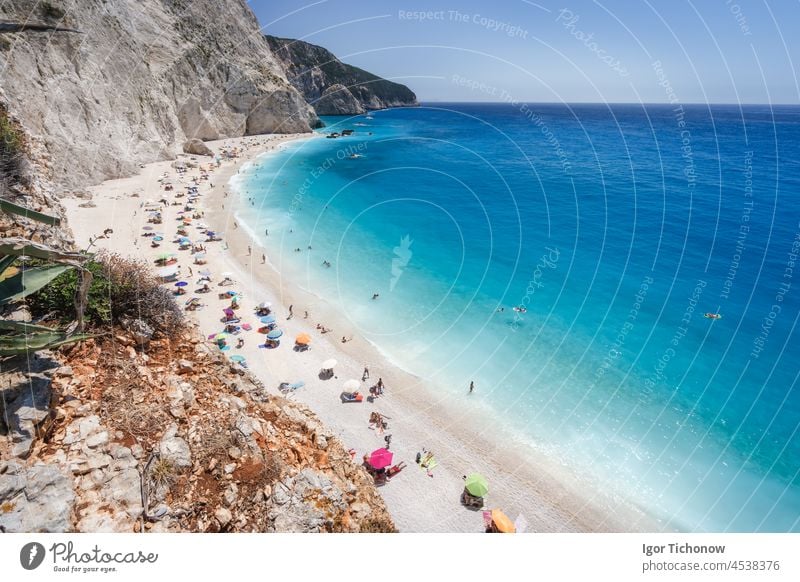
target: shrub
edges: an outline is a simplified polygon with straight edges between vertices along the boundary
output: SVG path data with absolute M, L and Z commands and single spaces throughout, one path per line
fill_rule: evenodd
M 96 329 L 130 319 L 140 319 L 150 326 L 157 335 L 169 336 L 179 329 L 183 318 L 181 310 L 175 303 L 171 291 L 161 286 L 150 272 L 147 264 L 115 254 L 101 252 L 85 265 L 94 277 L 89 292 L 85 318 L 89 329 Z M 30 296 L 29 305 L 34 315 L 39 316 L 50 314 L 64 322 L 75 318 L 75 308 L 73 300 L 78 283 L 77 271 L 72 270 L 61 275 L 40 291 Z

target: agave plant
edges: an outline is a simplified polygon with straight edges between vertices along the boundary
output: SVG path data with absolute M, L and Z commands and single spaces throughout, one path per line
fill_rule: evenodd
M 6 238 L 0 240 L 0 309 L 24 300 L 27 296 L 42 288 L 67 270 L 78 269 L 80 283 L 75 298 L 77 318 L 76 323 L 63 330 L 9 320 L 0 320 L 0 356 L 9 356 L 49 348 L 86 339 L 92 336 L 83 334 L 83 316 L 85 310 L 88 292 L 92 279 L 91 273 L 83 266 L 89 256 L 82 253 L 63 251 L 23 238 Z M 0 210 L 53 226 L 60 225 L 61 219 L 0 199 Z M 53 264 L 26 268 L 18 268 L 14 265 L 26 257 L 38 258 Z

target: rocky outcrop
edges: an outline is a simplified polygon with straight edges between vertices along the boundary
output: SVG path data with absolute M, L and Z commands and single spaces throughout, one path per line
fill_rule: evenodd
M 173 157 L 188 139 L 204 140 L 266 132 L 291 133 L 308 131 L 319 123 L 313 110 L 286 78 L 261 33 L 258 22 L 244 0 L 194 0 L 190 2 L 171 0 L 74 0 L 56 8 L 52 3 L 11 0 L 3 3 L 2 18 L 10 22 L 39 23 L 80 30 L 83 34 L 15 32 L 0 35 L 0 52 L 4 64 L 0 73 L 0 101 L 34 144 L 32 151 L 39 146 L 48 155 L 34 158 L 58 189 L 77 189 L 92 183 L 133 173 L 140 163 Z
M 301 41 L 271 36 L 266 36 L 267 40 L 274 54 L 283 66 L 286 76 L 293 86 L 297 88 L 320 115 L 335 115 L 358 114 L 371 110 L 418 105 L 416 95 L 406 86 L 386 80 L 356 67 L 343 63 L 329 51 L 321 47 Z
M 171 339 L 152 339 L 145 348 L 129 332 L 118 330 L 110 337 L 60 349 L 64 364 L 54 369 L 52 358 L 41 377 L 51 379 L 46 391 L 54 395 L 52 407 L 43 407 L 51 423 L 34 433 L 26 459 L 11 459 L 0 463 L 0 532 L 138 532 L 143 530 L 157 532 L 323 532 L 394 531 L 394 526 L 371 479 L 335 436 L 305 406 L 268 394 L 261 382 L 230 363 L 206 345 L 196 329 L 186 329 Z M 0 438 L 0 459 L 10 459 L 14 438 Z

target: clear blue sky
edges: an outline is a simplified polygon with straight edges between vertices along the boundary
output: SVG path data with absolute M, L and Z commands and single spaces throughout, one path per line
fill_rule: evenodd
M 422 101 L 500 101 L 508 97 L 518 101 L 575 102 L 690 102 L 800 103 L 800 3 L 796 0 L 626 0 L 567 0 L 556 3 L 550 0 L 462 0 L 454 2 L 432 0 L 251 0 L 251 5 L 268 34 L 305 40 L 332 50 L 341 60 L 410 86 Z

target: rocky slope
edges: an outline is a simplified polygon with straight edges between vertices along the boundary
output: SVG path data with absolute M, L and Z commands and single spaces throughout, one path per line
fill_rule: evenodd
M 57 356 L 44 352 L 30 360 L 4 361 L 0 426 L 0 476 L 0 532 L 129 532 L 150 531 L 327 532 L 394 531 L 391 518 L 366 472 L 304 406 L 267 394 L 259 382 L 225 360 L 203 342 L 196 330 L 188 329 L 174 337 L 138 345 L 129 333 L 118 329 L 111 337 L 63 348 Z
M 6 0 L 0 7 L 0 21 L 49 23 L 82 32 L 0 32 L 0 101 L 10 117 L 18 122 L 31 142 L 31 149 L 47 153 L 33 159 L 58 189 L 72 189 L 131 173 L 141 163 L 172 157 L 189 138 L 209 139 L 270 132 L 287 133 L 308 131 L 320 121 L 301 95 L 288 81 L 261 33 L 258 22 L 244 0 L 72 0 L 57 3 L 26 0 Z
M 360 114 L 370 110 L 418 105 L 416 95 L 406 86 L 383 79 L 373 74 L 353 66 L 343 63 L 329 51 L 323 48 L 303 41 L 267 36 L 266 38 L 274 54 L 282 64 L 287 78 L 304 96 L 320 115 L 341 115 Z

